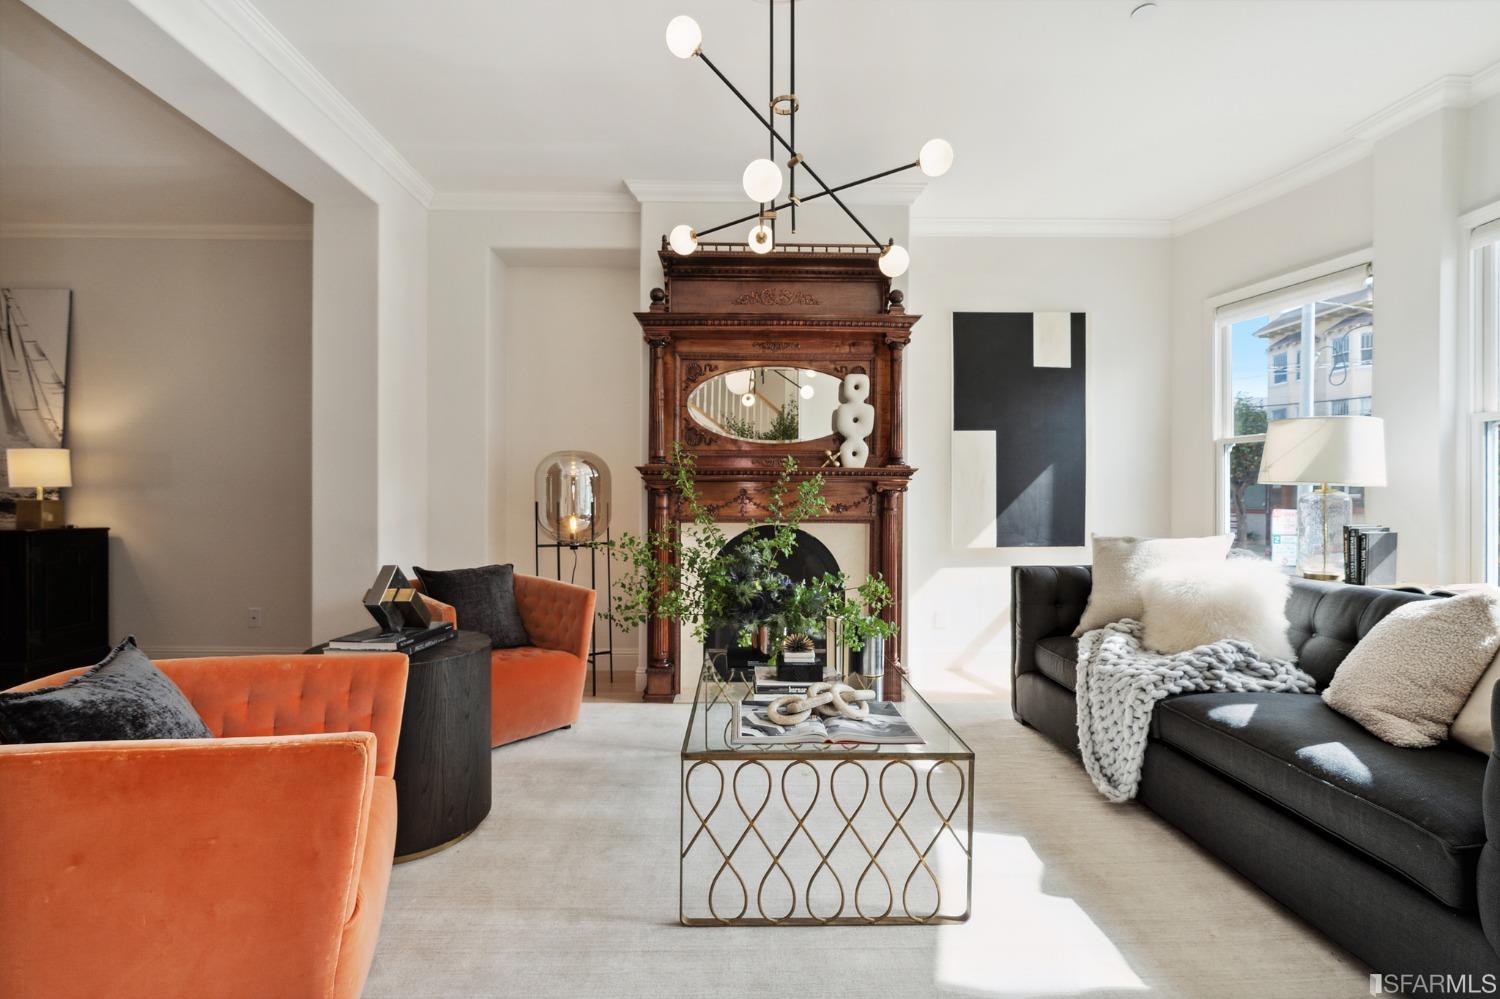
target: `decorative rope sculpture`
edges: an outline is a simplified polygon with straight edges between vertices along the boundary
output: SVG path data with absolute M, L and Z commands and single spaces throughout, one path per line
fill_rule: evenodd
M 833 717 L 841 714 L 856 721 L 868 717 L 870 707 L 864 702 L 874 700 L 876 696 L 875 690 L 858 690 L 842 682 L 811 684 L 804 695 L 790 694 L 776 698 L 767 706 L 767 717 L 774 723 L 780 725 L 795 725 L 807 720 L 814 710 L 824 717 Z

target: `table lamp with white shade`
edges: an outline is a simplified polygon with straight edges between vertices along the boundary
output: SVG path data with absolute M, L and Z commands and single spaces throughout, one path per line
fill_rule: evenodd
M 36 488 L 35 498 L 16 500 L 17 529 L 32 529 L 55 528 L 65 526 L 62 500 L 50 500 L 45 497 L 45 489 L 72 486 L 70 450 L 58 448 L 12 448 L 6 450 L 7 477 L 9 486 L 16 488 Z
M 1298 570 L 1306 579 L 1340 580 L 1344 577 L 1342 552 L 1344 528 L 1352 521 L 1353 499 L 1350 494 L 1330 485 L 1383 486 L 1387 483 L 1382 419 L 1368 416 L 1314 416 L 1269 422 L 1257 482 L 1272 485 L 1312 485 L 1318 487 L 1298 499 Z

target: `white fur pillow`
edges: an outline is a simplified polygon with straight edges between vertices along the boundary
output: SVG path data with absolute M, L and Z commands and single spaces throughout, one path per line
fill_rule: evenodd
M 1143 612 L 1140 588 L 1141 579 L 1149 572 L 1164 565 L 1191 562 L 1223 563 L 1233 538 L 1226 534 L 1212 537 L 1143 539 L 1131 537 L 1092 536 L 1092 577 L 1091 592 L 1081 620 L 1072 635 L 1079 638 L 1086 632 L 1126 618 L 1141 620 Z
M 1251 558 L 1236 558 L 1217 563 L 1168 565 L 1147 574 L 1142 580 L 1141 589 L 1144 607 L 1142 643 L 1149 649 L 1169 655 L 1226 639 L 1248 642 L 1262 659 L 1293 661 L 1296 655 L 1287 637 L 1289 623 L 1285 609 L 1290 586 L 1289 577 L 1269 562 Z
M 1329 706 L 1359 723 L 1372 733 L 1392 745 L 1413 748 L 1429 747 L 1449 737 L 1449 727 L 1500 648 L 1500 589 L 1483 587 L 1451 597 L 1405 603 L 1379 621 L 1340 664 L 1322 697 Z

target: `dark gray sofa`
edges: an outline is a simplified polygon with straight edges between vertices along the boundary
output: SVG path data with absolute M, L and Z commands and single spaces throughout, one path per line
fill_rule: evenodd
M 1500 986 L 1500 762 L 1452 742 L 1421 750 L 1393 748 L 1309 694 L 1191 694 L 1164 700 L 1155 709 L 1138 800 L 1383 975 L 1471 975 L 1448 995 Z M 1075 754 L 1078 750 L 1073 693 L 1077 643 L 1070 635 L 1080 620 L 1092 586 L 1090 567 L 1022 566 L 1012 570 L 1013 706 L 1016 718 Z M 1323 688 L 1355 643 L 1393 608 L 1428 595 L 1295 579 L 1287 607 L 1299 663 Z

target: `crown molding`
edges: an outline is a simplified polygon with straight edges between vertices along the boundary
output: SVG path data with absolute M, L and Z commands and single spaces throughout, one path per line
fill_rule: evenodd
M 634 214 L 639 212 L 639 204 L 635 198 L 625 192 L 552 192 L 530 191 L 493 191 L 489 192 L 441 192 L 433 196 L 430 209 L 441 211 L 498 211 L 603 213 Z
M 204 4 L 259 54 L 270 65 L 394 179 L 424 207 L 430 206 L 434 192 L 432 186 L 408 160 L 377 130 L 249 0 L 204 0 Z
M 1221 220 L 1281 196 L 1370 156 L 1377 141 L 1434 112 L 1447 108 L 1465 108 L 1500 93 L 1500 61 L 1470 75 L 1449 75 L 1441 77 L 1359 121 L 1348 129 L 1343 142 L 1263 181 L 1178 217 L 1171 223 L 1172 235 L 1181 235 Z
M 1400 129 L 1413 122 L 1434 112 L 1451 107 L 1467 107 L 1471 102 L 1472 76 L 1450 75 L 1442 77 L 1383 108 L 1352 126 L 1347 132 L 1353 139 L 1373 142 Z
M 244 224 L 92 223 L 0 223 L 0 238 L 65 239 L 131 239 L 176 240 L 265 241 L 307 241 L 312 239 L 313 227 L 309 224 Z
M 1352 139 L 1260 182 L 1173 219 L 1170 224 L 1172 236 L 1179 236 L 1222 220 L 1282 196 L 1366 158 L 1371 154 L 1373 143 L 1365 140 Z
M 687 203 L 704 204 L 727 203 L 750 203 L 740 185 L 730 182 L 713 181 L 709 182 L 638 179 L 625 179 L 625 186 L 639 203 Z M 871 206 L 911 206 L 927 187 L 924 182 L 886 182 L 876 181 L 840 193 L 841 199 L 849 203 Z M 807 191 L 808 196 L 818 193 L 819 188 L 813 187 Z
M 1069 238 L 1164 238 L 1171 235 L 1171 223 L 1166 220 L 1062 219 L 1023 219 L 968 217 L 912 217 L 911 233 L 913 237 Z

